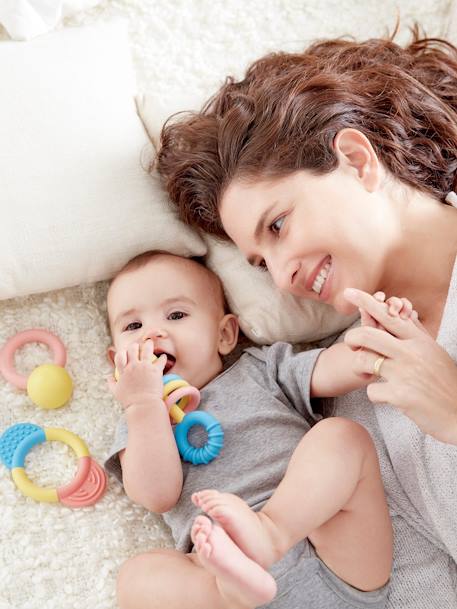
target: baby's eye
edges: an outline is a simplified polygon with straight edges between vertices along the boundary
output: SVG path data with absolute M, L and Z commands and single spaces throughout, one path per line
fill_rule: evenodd
M 272 233 L 279 234 L 281 230 L 283 223 L 285 219 L 285 216 L 281 216 L 270 225 L 269 229 Z
M 167 316 L 167 320 L 179 320 L 185 318 L 183 317 L 187 317 L 187 314 L 181 311 L 173 311 Z
M 142 327 L 142 323 L 137 321 L 133 322 L 130 322 L 124 329 L 124 331 L 133 331 L 141 328 Z

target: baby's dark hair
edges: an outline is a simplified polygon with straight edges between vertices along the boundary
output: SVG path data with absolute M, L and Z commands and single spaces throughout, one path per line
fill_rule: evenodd
M 230 78 L 199 112 L 172 116 L 161 131 L 161 146 L 156 163 L 164 185 L 182 220 L 205 231 L 227 239 L 219 217 L 218 208 L 225 189 L 234 178 L 248 182 L 261 178 L 280 178 L 302 169 L 321 175 L 332 171 L 338 164 L 333 147 L 334 136 L 343 128 L 356 128 L 368 138 L 385 168 L 401 182 L 441 201 L 453 189 L 457 164 L 457 47 L 441 39 L 421 38 L 419 28 L 414 26 L 410 43 L 404 48 L 393 42 L 393 38 L 368 40 L 362 43 L 340 39 L 317 42 L 301 53 L 272 53 L 253 63 L 241 81 Z

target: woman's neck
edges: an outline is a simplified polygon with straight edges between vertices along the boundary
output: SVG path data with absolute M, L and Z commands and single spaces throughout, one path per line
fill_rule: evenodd
M 457 253 L 457 210 L 448 205 L 439 203 L 416 192 L 413 199 L 404 206 L 401 222 L 401 232 L 398 242 L 392 251 L 386 268 L 384 290 L 388 296 L 407 297 L 417 311 L 422 322 L 433 335 L 437 335 Z

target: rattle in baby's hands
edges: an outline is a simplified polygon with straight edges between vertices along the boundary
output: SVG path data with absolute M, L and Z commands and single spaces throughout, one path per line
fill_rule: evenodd
M 219 454 L 223 446 L 224 434 L 221 426 L 213 416 L 206 412 L 196 411 L 200 402 L 200 393 L 198 389 L 190 385 L 177 374 L 168 374 L 162 375 L 166 362 L 166 355 L 162 354 L 158 359 L 152 350 L 152 341 L 146 341 L 144 347 L 144 356 L 148 358 L 148 363 L 156 362 L 154 366 L 143 366 L 143 370 L 138 370 L 139 376 L 150 375 L 150 379 L 143 377 L 152 393 L 156 387 L 159 373 L 162 387 L 162 398 L 168 410 L 170 417 L 175 424 L 174 434 L 178 450 L 183 460 L 196 465 L 209 463 Z M 188 440 L 189 430 L 195 426 L 203 427 L 207 435 L 207 442 L 201 447 L 194 447 Z M 118 382 L 122 374 L 118 368 L 122 369 L 128 364 L 121 360 L 122 356 L 116 354 L 114 378 Z M 131 365 L 140 367 L 142 360 L 133 358 Z M 140 345 L 134 347 L 137 356 L 140 352 Z M 110 387 L 116 396 L 116 391 L 110 381 Z M 134 396 L 129 398 L 133 403 Z M 123 404 L 126 408 L 130 406 Z

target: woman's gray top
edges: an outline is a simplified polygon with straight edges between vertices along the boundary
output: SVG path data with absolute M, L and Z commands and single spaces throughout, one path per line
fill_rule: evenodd
M 393 520 L 395 537 L 394 571 L 388 606 L 392 609 L 457 609 L 457 446 L 445 444 L 421 432 L 413 421 L 389 405 L 373 405 L 367 398 L 366 390 L 362 389 L 342 397 L 325 401 L 324 410 L 326 416 L 331 414 L 350 418 L 363 424 L 370 432 L 375 442 L 379 457 L 382 475 Z M 457 363 L 457 264 L 455 264 L 437 341 Z

